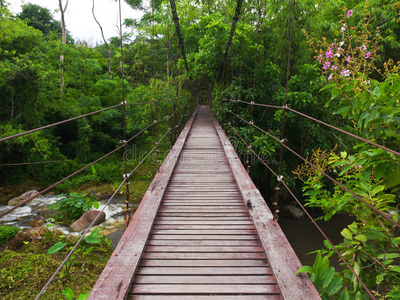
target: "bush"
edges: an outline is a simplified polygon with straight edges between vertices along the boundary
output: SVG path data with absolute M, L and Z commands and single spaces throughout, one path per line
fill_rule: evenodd
M 20 228 L 8 226 L 1 226 L 0 229 L 0 245 L 5 243 L 16 235 Z
M 85 212 L 93 207 L 97 209 L 99 207 L 99 203 L 97 201 L 98 198 L 91 195 L 82 194 L 76 193 L 71 193 L 69 197 L 63 198 L 58 200 L 54 203 L 49 206 L 49 208 L 58 212 L 55 216 L 55 219 L 59 221 L 74 221 L 81 217 Z

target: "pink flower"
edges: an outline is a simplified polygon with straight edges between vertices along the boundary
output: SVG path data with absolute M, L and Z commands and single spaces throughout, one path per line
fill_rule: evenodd
M 330 48 L 328 52 L 326 52 L 326 58 L 330 58 L 333 57 L 333 54 Z
M 323 66 L 324 71 L 325 70 L 329 68 L 330 66 L 330 62 L 328 61 L 326 61 Z
M 345 31 L 346 29 L 346 24 L 343 24 L 342 28 L 341 26 L 341 31 Z
M 367 47 L 364 45 L 363 44 L 360 48 L 360 50 L 365 51 L 367 50 Z
M 328 78 L 328 80 L 331 80 L 333 78 L 333 74 L 330 74 Z
M 320 64 L 323 58 L 322 54 L 321 54 L 316 58 L 317 60 L 318 62 L 319 60 Z
M 347 13 L 347 18 L 348 18 L 353 15 L 353 10 L 349 10 Z
M 334 65 L 330 68 L 334 71 L 335 70 L 337 70 L 337 66 L 335 65 Z
M 346 77 L 350 76 L 350 72 L 351 74 L 350 70 L 346 69 L 345 71 L 344 68 L 341 72 L 341 75 Z
M 351 59 L 351 58 L 350 54 L 346 60 L 349 64 Z
M 371 56 L 371 52 L 367 52 L 366 55 L 365 59 L 366 58 L 367 59 Z

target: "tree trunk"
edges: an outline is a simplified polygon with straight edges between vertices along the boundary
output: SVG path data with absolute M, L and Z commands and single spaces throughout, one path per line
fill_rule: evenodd
M 61 64 L 60 69 L 61 76 L 60 81 L 60 98 L 64 97 L 63 96 L 65 83 L 64 82 L 64 72 L 63 68 L 64 60 L 64 46 L 66 43 L 66 31 L 65 18 L 65 14 L 68 4 L 69 0 L 67 0 L 65 5 L 63 8 L 62 0 L 59 0 L 59 6 L 61 14 L 61 19 L 62 39 L 62 47 L 60 59 Z

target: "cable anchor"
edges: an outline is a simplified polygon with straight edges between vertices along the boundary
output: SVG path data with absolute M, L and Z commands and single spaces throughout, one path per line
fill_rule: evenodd
M 123 178 L 126 179 L 128 179 L 129 178 L 131 174 L 129 173 L 125 173 L 127 174 L 123 174 Z
M 124 99 L 122 99 L 121 103 L 122 105 L 126 105 L 127 103 L 128 102 Z
M 287 138 L 283 138 L 285 139 L 280 140 L 280 143 L 286 143 L 288 141 Z
M 127 141 L 125 140 L 120 140 L 120 144 L 127 144 Z
M 280 176 L 277 176 L 277 181 L 282 182 L 284 178 L 282 175 L 278 175 Z M 279 189 L 279 188 L 278 187 L 278 189 Z

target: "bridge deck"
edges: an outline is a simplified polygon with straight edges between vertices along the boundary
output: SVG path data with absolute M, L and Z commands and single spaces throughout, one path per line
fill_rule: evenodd
M 267 257 L 268 251 L 277 252 L 276 248 L 265 245 L 277 242 L 278 248 L 282 241 L 265 241 L 268 236 L 260 234 L 260 230 L 266 231 L 265 222 L 274 223 L 269 212 L 253 213 L 254 208 L 268 209 L 266 205 L 258 203 L 260 196 L 253 191 L 254 187 L 237 158 L 232 156 L 232 149 L 227 149 L 228 142 L 217 122 L 213 120 L 207 107 L 201 105 L 196 116 L 190 120 L 167 159 L 149 190 L 153 192 L 159 188 L 157 195 L 146 195 L 144 201 L 153 203 L 145 208 L 144 202 L 125 234 L 88 299 L 162 299 L 170 297 L 175 299 L 283 299 L 319 299 L 318 295 L 306 276 L 291 275 L 285 279 L 287 267 L 278 265 L 285 261 L 292 273 L 301 265 L 277 225 L 271 227 L 279 229 L 278 238 L 285 240 L 284 248 L 277 249 L 281 258 L 275 259 L 276 252 L 272 254 L 273 266 Z M 134 238 L 141 247 L 129 245 L 135 243 Z M 150 223 L 140 229 L 144 222 Z M 128 255 L 134 256 L 133 261 Z M 164 172 L 166 165 L 168 170 Z

